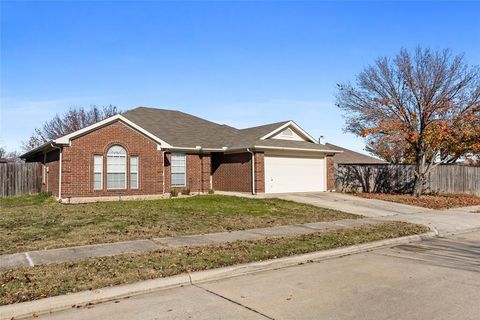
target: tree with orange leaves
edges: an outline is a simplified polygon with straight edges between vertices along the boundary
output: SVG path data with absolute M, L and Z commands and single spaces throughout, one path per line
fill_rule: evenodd
M 476 66 L 469 66 L 462 55 L 453 56 L 450 50 L 435 51 L 418 48 L 412 53 L 404 49 L 392 59 L 385 57 L 377 59 L 375 63 L 365 68 L 357 77 L 354 85 L 348 83 L 340 84 L 336 105 L 344 111 L 347 124 L 345 130 L 366 138 L 368 151 L 388 161 L 398 163 L 415 164 L 415 174 L 414 195 L 419 196 L 423 193 L 427 175 L 436 166 L 443 163 L 451 163 L 463 158 L 477 159 L 480 154 L 480 68 Z

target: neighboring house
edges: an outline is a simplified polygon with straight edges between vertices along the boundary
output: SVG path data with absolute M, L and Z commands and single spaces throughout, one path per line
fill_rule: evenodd
M 357 152 L 338 146 L 326 142 L 326 146 L 329 148 L 342 151 L 344 151 L 340 153 L 336 153 L 333 158 L 333 162 L 336 164 L 387 164 L 388 162 Z
M 140 107 L 109 118 L 90 126 L 49 142 L 22 155 L 27 162 L 40 162 L 44 164 L 44 191 L 52 192 L 58 199 L 92 197 L 124 197 L 168 194 L 174 188 L 188 188 L 193 192 L 206 192 L 210 190 L 261 193 L 325 191 L 334 189 L 333 155 L 343 152 L 336 147 L 320 143 L 291 120 L 245 129 L 239 129 L 215 123 L 178 111 Z

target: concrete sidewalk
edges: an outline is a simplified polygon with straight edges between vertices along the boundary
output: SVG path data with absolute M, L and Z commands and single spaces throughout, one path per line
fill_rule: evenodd
M 341 220 L 330 222 L 321 222 L 253 229 L 238 231 L 216 233 L 197 235 L 175 237 L 155 238 L 151 240 L 140 240 L 117 242 L 55 249 L 34 251 L 3 255 L 0 256 L 0 269 L 8 269 L 20 267 L 25 267 L 53 263 L 57 263 L 78 260 L 93 257 L 100 257 L 117 255 L 127 253 L 146 252 L 170 248 L 177 248 L 187 246 L 194 246 L 211 245 L 243 240 L 259 240 L 271 237 L 277 237 L 293 235 L 309 234 L 317 232 L 352 228 L 358 226 L 376 224 L 384 222 L 377 219 L 369 218 L 362 219 L 353 219 Z
M 122 299 L 112 299 L 108 302 L 72 308 L 73 303 L 68 304 L 62 312 L 44 312 L 38 319 L 51 320 L 77 320 L 102 319 L 106 320 L 211 319 L 293 319 L 383 320 L 387 319 L 410 320 L 415 319 L 456 320 L 477 320 L 480 314 L 480 304 L 474 302 L 480 300 L 480 232 L 446 238 L 434 238 L 419 242 L 379 248 L 368 252 L 299 264 L 210 281 L 188 283 L 188 278 L 185 285 Z M 73 295 L 46 299 L 52 309 L 58 299 L 69 299 Z M 13 305 L 3 307 L 6 320 L 14 313 L 7 311 L 14 309 Z M 42 300 L 21 304 L 23 311 Z M 112 287 L 104 290 L 116 289 Z

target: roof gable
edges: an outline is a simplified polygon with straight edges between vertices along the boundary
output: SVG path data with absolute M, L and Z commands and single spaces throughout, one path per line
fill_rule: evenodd
M 279 127 L 263 136 L 259 139 L 263 140 L 271 138 L 284 139 L 285 140 L 290 140 L 305 141 L 313 143 L 318 144 L 318 141 L 309 134 L 299 126 L 293 121 L 288 121 Z M 279 138 L 279 134 L 284 133 L 289 128 L 292 132 L 292 138 L 288 139 L 285 139 L 285 136 L 282 136 Z

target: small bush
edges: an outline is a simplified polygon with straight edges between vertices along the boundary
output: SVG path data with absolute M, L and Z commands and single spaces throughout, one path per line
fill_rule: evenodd
M 178 195 L 178 191 L 176 189 L 172 189 L 170 192 L 171 197 L 177 197 Z
M 208 194 L 214 194 L 215 193 L 214 189 L 210 188 L 208 191 Z
M 184 188 L 181 192 L 182 195 L 190 195 L 190 189 L 188 188 Z

